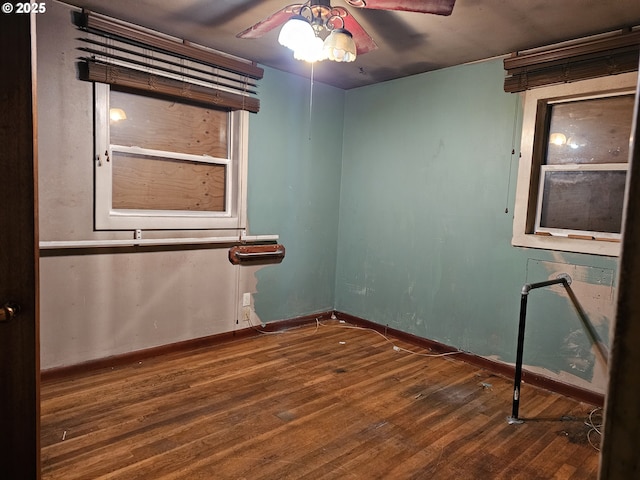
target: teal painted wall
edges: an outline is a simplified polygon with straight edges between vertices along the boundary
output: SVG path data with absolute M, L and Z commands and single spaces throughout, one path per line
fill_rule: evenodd
M 250 117 L 249 168 L 248 177 L 248 220 L 250 234 L 279 234 L 281 243 L 286 246 L 286 256 L 281 264 L 263 267 L 256 272 L 256 292 L 253 296 L 255 311 L 262 322 L 285 319 L 333 309 L 337 247 L 337 237 L 342 150 L 344 91 L 318 83 L 314 84 L 312 111 L 310 117 L 310 80 L 266 67 L 264 78 L 260 83 L 261 108 L 259 113 Z
M 521 286 L 525 283 L 541 281 L 565 270 L 576 279 L 575 290 L 606 342 L 611 323 L 617 259 L 511 247 L 512 216 L 520 139 L 521 103 L 518 95 L 503 93 L 503 63 L 498 60 L 446 69 L 346 92 L 344 141 L 335 296 L 335 309 L 480 355 L 514 363 Z M 604 391 L 605 382 L 578 320 L 565 294 L 559 289 L 531 293 L 525 349 L 525 363 L 577 384 Z
M 447 69 L 347 91 L 315 83 L 311 119 L 309 115 L 310 80 L 267 68 L 260 87 L 261 111 L 250 119 L 248 218 L 251 234 L 278 234 L 288 253 L 282 263 L 257 269 L 254 308 L 262 323 L 334 309 L 497 360 L 514 363 L 521 286 L 568 272 L 574 280 L 573 288 L 600 336 L 607 342 L 613 319 L 617 258 L 511 247 L 512 223 L 522 114 L 520 95 L 504 93 L 502 61 L 490 61 Z M 606 371 L 598 361 L 568 298 L 561 288 L 532 291 L 529 304 L 524 360 L 529 369 L 603 393 L 606 387 Z

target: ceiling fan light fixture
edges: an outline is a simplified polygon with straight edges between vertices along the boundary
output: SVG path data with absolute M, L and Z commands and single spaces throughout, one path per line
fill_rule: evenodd
M 312 26 L 306 18 L 300 15 L 295 15 L 288 20 L 283 26 L 279 33 L 278 42 L 282 45 L 290 49 L 295 51 L 299 45 L 305 45 L 312 42 L 315 37 L 315 33 Z
M 351 62 L 355 61 L 357 55 L 355 42 L 351 33 L 347 30 L 343 28 L 338 28 L 331 31 L 331 32 L 324 42 L 323 49 L 324 55 L 330 60 L 338 62 Z
M 324 60 L 327 57 L 325 57 L 323 48 L 324 44 L 321 38 L 315 35 L 313 38 L 299 44 L 294 50 L 294 59 L 305 61 L 311 63 Z

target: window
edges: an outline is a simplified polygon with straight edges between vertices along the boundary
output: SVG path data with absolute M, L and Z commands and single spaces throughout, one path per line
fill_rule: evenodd
M 94 225 L 97 230 L 185 229 L 242 230 L 246 227 L 246 184 L 248 133 L 248 112 L 258 113 L 260 104 L 257 94 L 257 81 L 263 77 L 263 69 L 252 62 L 174 37 L 92 12 L 84 11 L 73 19 L 83 32 L 78 49 L 83 55 L 77 69 L 79 79 L 93 83 L 95 95 L 95 196 Z
M 244 199 L 246 167 L 248 113 L 244 111 L 227 111 L 171 99 L 121 91 L 106 84 L 96 83 L 96 188 L 95 221 L 96 229 L 244 229 Z
M 634 107 L 634 94 L 637 75 L 633 73 L 540 88 L 528 91 L 525 96 L 521 155 L 514 218 L 513 245 L 615 256 L 619 254 L 625 188 L 628 165 L 629 145 Z

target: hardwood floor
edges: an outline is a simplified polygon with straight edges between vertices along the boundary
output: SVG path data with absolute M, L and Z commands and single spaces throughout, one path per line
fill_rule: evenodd
M 499 377 L 450 357 L 426 357 L 393 350 L 392 344 L 374 332 L 330 322 L 325 325 L 303 327 L 283 333 L 247 338 L 189 352 L 169 354 L 131 365 L 42 383 L 41 427 L 43 479 L 130 479 L 368 479 L 597 479 L 598 453 L 588 442 L 586 420 L 593 407 L 524 384 L 522 389 L 521 416 L 527 420 L 521 425 L 507 425 L 506 418 L 510 413 L 512 380 Z M 599 435 L 591 434 L 592 441 L 599 442 Z M 397 347 L 413 348 L 398 341 Z

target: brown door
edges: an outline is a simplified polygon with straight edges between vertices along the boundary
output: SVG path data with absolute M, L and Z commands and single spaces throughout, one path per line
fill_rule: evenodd
M 31 39 L 35 32 L 31 27 L 29 14 L 8 13 L 10 5 L 15 7 L 16 2 L 4 2 L 0 16 L 0 228 L 0 478 L 10 480 L 27 480 L 39 478 L 39 387 L 37 274 L 38 268 L 35 171 L 36 167 L 35 73 L 32 67 L 35 63 Z M 9 302 L 20 307 L 20 312 L 12 319 L 11 310 L 3 307 Z

